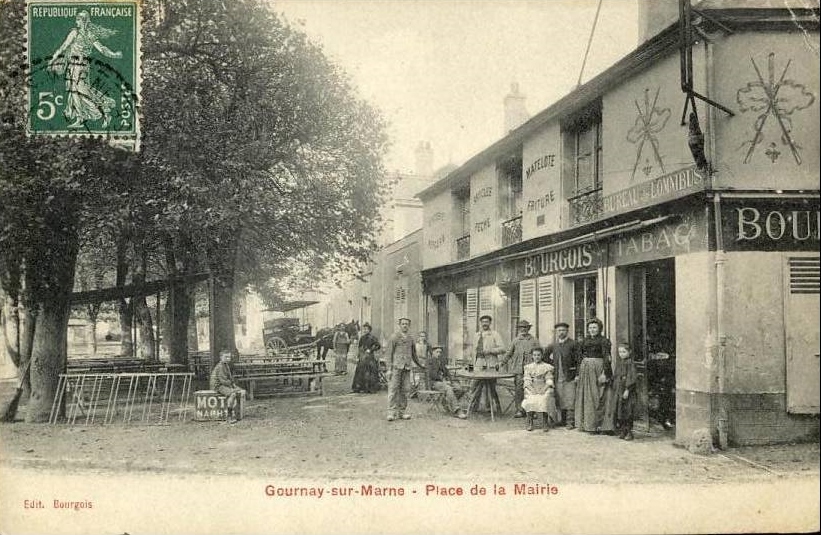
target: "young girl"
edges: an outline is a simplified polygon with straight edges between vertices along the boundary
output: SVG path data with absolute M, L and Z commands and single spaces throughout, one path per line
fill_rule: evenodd
M 554 391 L 554 367 L 543 361 L 543 351 L 541 347 L 534 347 L 531 353 L 532 362 L 525 366 L 523 378 L 524 388 L 524 399 L 522 403 L 522 408 L 526 413 L 526 431 L 532 431 L 534 423 L 534 413 L 538 412 L 542 413 L 543 421 L 543 431 L 548 432 L 550 419 L 558 421 Z
M 636 391 L 636 371 L 635 364 L 631 356 L 630 346 L 621 342 L 618 346 L 618 356 L 613 367 L 613 394 L 616 398 L 616 427 L 620 439 L 633 440 L 632 429 L 633 425 Z

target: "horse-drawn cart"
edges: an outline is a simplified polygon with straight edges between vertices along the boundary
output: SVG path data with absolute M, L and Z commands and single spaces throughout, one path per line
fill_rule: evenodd
M 312 335 L 312 326 L 308 322 L 303 323 L 298 317 L 278 317 L 267 319 L 263 318 L 263 340 L 266 352 L 269 356 L 286 356 L 289 352 L 289 348 L 296 346 L 304 347 L 315 342 L 316 338 Z M 304 308 L 317 303 L 317 301 L 295 301 L 284 303 L 274 309 L 268 309 L 271 312 L 285 313 Z

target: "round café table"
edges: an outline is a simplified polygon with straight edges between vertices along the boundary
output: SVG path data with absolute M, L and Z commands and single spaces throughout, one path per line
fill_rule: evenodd
M 474 381 L 478 381 L 478 387 L 473 390 L 468 404 L 467 415 L 469 417 L 475 404 L 478 405 L 483 390 L 486 394 L 490 402 L 491 421 L 495 421 L 495 413 L 502 414 L 501 406 L 496 389 L 496 379 L 513 378 L 516 374 L 509 372 L 503 372 L 492 370 L 481 370 L 472 372 L 465 370 L 456 371 L 456 376 Z

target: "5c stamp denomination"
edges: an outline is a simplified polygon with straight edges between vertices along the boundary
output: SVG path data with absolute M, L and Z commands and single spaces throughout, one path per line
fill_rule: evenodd
M 29 105 L 27 110 L 28 132 L 32 135 L 106 135 L 122 141 L 135 140 L 139 133 L 137 107 L 139 91 L 140 23 L 139 2 L 135 0 L 120 0 L 94 2 L 27 0 L 28 89 Z

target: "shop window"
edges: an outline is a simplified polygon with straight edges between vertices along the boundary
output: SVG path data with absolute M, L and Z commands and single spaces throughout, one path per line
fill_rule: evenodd
M 590 276 L 573 279 L 573 301 L 574 305 L 573 312 L 573 332 L 575 339 L 581 340 L 586 335 L 586 323 L 591 319 L 596 318 L 597 278 L 594 276 Z

